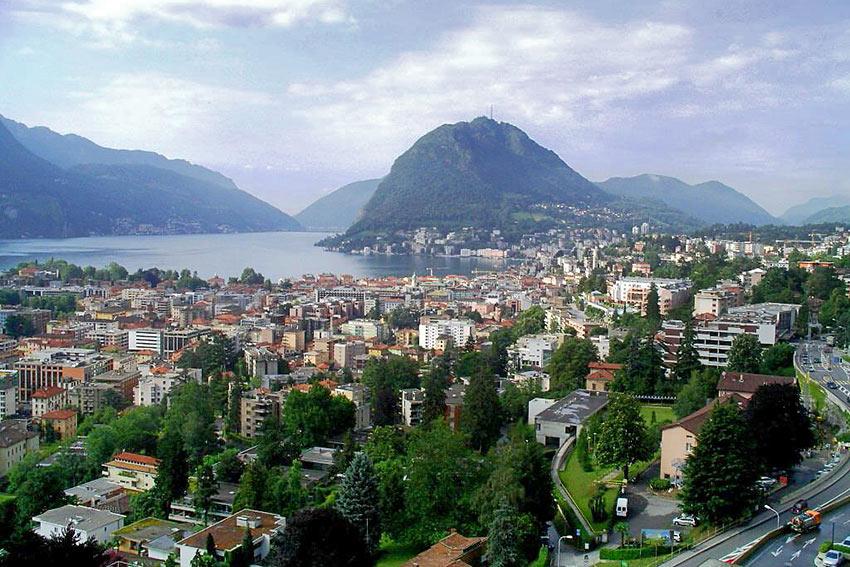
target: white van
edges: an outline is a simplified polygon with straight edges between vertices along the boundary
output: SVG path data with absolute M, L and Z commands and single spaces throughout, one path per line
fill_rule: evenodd
M 623 518 L 627 517 L 628 509 L 628 499 L 624 497 L 619 497 L 616 502 L 616 516 Z

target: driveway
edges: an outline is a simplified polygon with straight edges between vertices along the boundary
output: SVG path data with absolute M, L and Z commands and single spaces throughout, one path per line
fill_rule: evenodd
M 651 492 L 648 485 L 648 480 L 659 476 L 659 464 L 656 462 L 645 471 L 638 482 L 629 486 L 626 494 L 629 501 L 629 511 L 626 519 L 630 528 L 630 532 L 633 537 L 638 537 L 642 529 L 673 529 L 672 520 L 680 513 L 678 501 L 672 498 L 659 496 Z M 678 526 L 675 530 L 682 531 Z M 618 540 L 617 535 L 613 538 Z

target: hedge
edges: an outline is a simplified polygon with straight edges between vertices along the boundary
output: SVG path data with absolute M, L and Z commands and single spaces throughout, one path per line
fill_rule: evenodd
M 674 549 L 670 546 L 646 546 L 635 548 L 615 548 L 603 547 L 600 551 L 600 560 L 631 560 L 670 554 Z

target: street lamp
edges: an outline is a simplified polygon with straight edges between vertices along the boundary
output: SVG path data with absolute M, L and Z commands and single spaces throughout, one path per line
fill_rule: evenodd
M 560 567 L 561 563 L 560 559 L 561 555 L 561 541 L 568 538 L 573 536 L 560 536 L 558 540 L 557 555 L 556 567 Z
M 780 519 L 780 515 L 775 509 L 770 506 L 766 504 L 765 503 L 764 508 L 772 512 L 776 515 L 777 523 L 777 528 L 781 528 Z

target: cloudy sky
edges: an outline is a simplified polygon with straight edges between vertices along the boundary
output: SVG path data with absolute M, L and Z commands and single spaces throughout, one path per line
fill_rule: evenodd
M 494 118 L 515 124 L 591 180 L 649 172 L 677 176 L 691 183 L 717 179 L 738 188 L 774 214 L 812 197 L 850 192 L 850 2 L 838 1 L 550 1 L 516 3 L 443 0 L 0 0 L 0 113 L 24 123 L 81 134 L 105 146 L 151 150 L 201 163 L 231 176 L 241 186 L 292 214 L 319 195 L 347 182 L 386 174 L 395 158 L 423 134 L 441 124 L 471 119 L 494 108 Z

